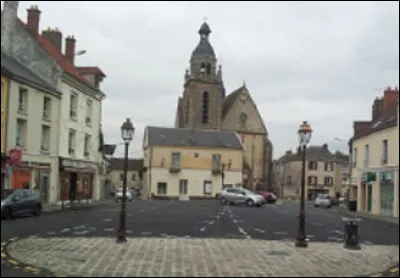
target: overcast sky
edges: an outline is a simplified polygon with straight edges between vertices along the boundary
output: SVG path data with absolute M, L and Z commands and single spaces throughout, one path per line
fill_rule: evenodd
M 120 143 L 120 126 L 126 117 L 130 117 L 136 127 L 136 134 L 131 150 L 131 156 L 141 156 L 141 144 L 145 125 L 173 126 L 175 117 L 177 98 L 182 94 L 184 72 L 188 65 L 191 52 L 200 40 L 197 32 L 205 16 L 212 30 L 211 42 L 222 65 L 226 90 L 230 92 L 242 85 L 244 79 L 261 113 L 275 148 L 273 157 L 279 157 L 285 150 L 296 147 L 298 143 L 296 132 L 301 121 L 308 120 L 314 128 L 312 145 L 328 143 L 331 149 L 347 150 L 345 143 L 334 141 L 335 136 L 347 140 L 352 134 L 352 121 L 370 118 L 372 101 L 388 85 L 394 86 L 399 84 L 399 6 L 398 2 L 218 2 L 119 2 L 21 1 L 19 15 L 26 22 L 26 8 L 36 3 L 42 11 L 40 28 L 57 27 L 66 35 L 75 35 L 77 42 L 77 50 L 87 49 L 87 54 L 76 59 L 78 65 L 99 65 L 108 76 L 101 87 L 108 96 L 103 105 L 103 124 L 107 143 Z M 123 153 L 120 147 L 116 155 Z

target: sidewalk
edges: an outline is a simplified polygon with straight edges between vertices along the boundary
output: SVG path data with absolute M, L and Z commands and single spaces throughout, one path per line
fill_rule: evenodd
M 56 204 L 46 205 L 43 206 L 42 213 L 46 214 L 47 213 L 67 212 L 68 211 L 76 211 L 88 209 L 95 208 L 113 203 L 111 200 L 104 200 L 96 201 L 88 200 L 90 201 L 84 200 L 79 201 L 81 202 L 75 201 L 72 206 L 72 208 L 68 202 L 68 204 L 64 204 L 64 206 L 63 207 L 61 203 Z
M 157 238 L 130 238 L 125 244 L 116 244 L 115 239 L 106 237 L 72 238 L 55 237 L 51 238 L 31 237 L 15 241 L 5 246 L 6 252 L 12 260 L 38 269 L 45 269 L 55 274 L 59 277 L 71 276 L 96 277 L 323 277 L 357 277 L 384 272 L 398 264 L 399 256 L 399 246 L 365 246 L 359 251 L 346 250 L 340 243 L 317 242 L 311 243 L 307 249 L 299 249 L 295 247 L 292 241 L 272 241 L 237 239 L 213 239 Z
M 336 207 L 337 211 L 338 211 L 345 214 L 349 216 L 357 217 L 379 221 L 384 223 L 388 223 L 392 224 L 399 225 L 399 218 L 392 217 L 386 216 L 376 215 L 364 212 L 357 212 L 349 211 L 347 207 L 343 205 L 339 205 L 341 206 Z

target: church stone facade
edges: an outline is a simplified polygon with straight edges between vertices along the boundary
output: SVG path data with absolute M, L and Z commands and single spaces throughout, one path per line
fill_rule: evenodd
M 199 31 L 200 40 L 197 46 L 193 51 L 190 60 L 190 69 L 186 70 L 184 78 L 184 89 L 182 97 L 178 98 L 178 103 L 175 124 L 175 128 L 211 129 L 236 131 L 240 135 L 246 149 L 243 166 L 244 186 L 254 189 L 271 189 L 272 144 L 268 138 L 268 133 L 260 114 L 245 84 L 226 96 L 222 73 L 222 66 L 217 64 L 217 60 L 209 38 L 211 30 L 207 23 L 203 23 Z

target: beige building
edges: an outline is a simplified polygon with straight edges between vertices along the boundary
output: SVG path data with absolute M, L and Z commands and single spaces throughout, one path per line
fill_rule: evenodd
M 244 148 L 237 133 L 226 131 L 146 127 L 143 144 L 144 154 L 144 188 L 143 197 L 148 198 L 213 198 L 225 187 L 238 185 L 242 183 L 242 171 Z
M 319 193 L 326 193 L 332 196 L 342 193 L 345 168 L 348 161 L 348 157 L 339 153 L 333 154 L 330 151 L 326 143 L 322 146 L 312 146 L 307 149 L 306 156 L 306 193 L 309 198 L 313 198 Z M 298 149 L 297 152 L 288 151 L 275 163 L 276 181 L 278 184 L 278 194 L 283 198 L 299 198 L 302 174 L 302 154 Z
M 128 162 L 127 185 L 128 188 L 142 189 L 143 183 L 142 171 L 143 167 L 143 159 L 129 159 Z M 112 158 L 110 161 L 110 166 L 108 176 L 108 178 L 114 191 L 118 188 L 122 188 L 123 184 L 124 172 L 124 158 Z
M 43 81 L 36 75 L 14 59 L 2 52 L 1 59 L 2 69 L 4 69 L 4 73 L 9 79 L 9 100 L 7 134 L 7 153 L 15 149 L 22 150 L 22 159 L 19 165 L 13 164 L 10 160 L 10 174 L 8 178 L 7 187 L 15 189 L 28 186 L 32 188 L 36 188 L 41 191 L 43 203 L 52 203 L 56 202 L 58 193 L 57 189 L 58 179 L 58 156 L 59 116 L 61 93 Z
M 399 217 L 399 143 L 398 106 L 399 92 L 397 88 L 393 89 L 389 88 L 384 91 L 383 97 L 375 99 L 372 109 L 372 120 L 364 122 L 354 122 L 354 135 L 352 139 L 352 173 L 350 190 L 349 195 L 349 200 L 357 200 L 357 210 L 363 212 L 368 212 L 378 215 Z
M 198 44 L 191 54 L 190 63 L 190 69 L 186 70 L 184 78 L 184 88 L 182 96 L 178 100 L 178 104 L 175 123 L 175 127 L 184 128 L 209 129 L 232 131 L 239 133 L 242 141 L 245 146 L 245 153 L 242 168 L 244 186 L 255 189 L 271 189 L 271 177 L 270 172 L 272 157 L 272 145 L 268 137 L 268 133 L 255 102 L 245 84 L 226 96 L 221 65 L 217 65 L 217 59 L 209 38 L 211 31 L 208 24 L 204 23 L 199 30 L 200 40 Z

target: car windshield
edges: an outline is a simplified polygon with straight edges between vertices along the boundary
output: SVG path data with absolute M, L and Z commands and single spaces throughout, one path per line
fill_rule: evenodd
M 3 200 L 7 198 L 17 190 L 10 189 L 6 189 L 2 192 L 1 196 L 1 200 Z
M 247 189 L 246 189 L 242 190 L 247 194 L 245 195 L 255 195 L 258 194 L 252 191 Z
M 317 198 L 322 199 L 328 199 L 328 195 L 326 194 L 319 194 L 317 197 Z

